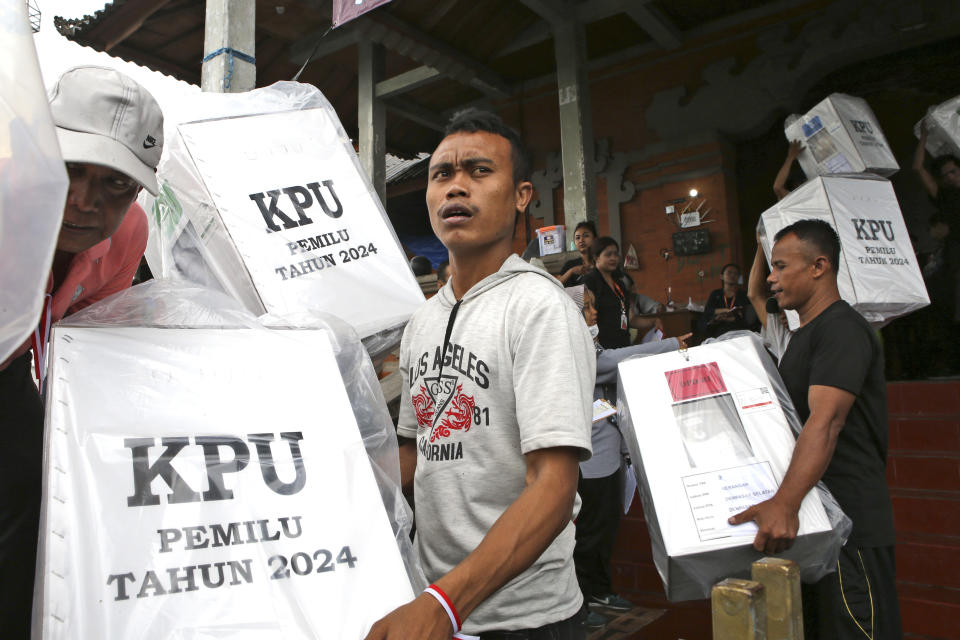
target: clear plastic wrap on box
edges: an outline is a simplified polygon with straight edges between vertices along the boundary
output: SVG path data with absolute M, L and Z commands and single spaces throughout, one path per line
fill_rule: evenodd
M 824 175 L 870 172 L 887 177 L 897 172 L 899 167 L 874 114 L 865 100 L 845 94 L 834 93 L 819 103 L 804 115 L 789 119 L 785 127 L 785 135 L 789 141 L 798 140 L 804 143 L 804 149 L 797 159 L 808 178 Z
M 761 215 L 757 229 L 760 243 L 769 262 L 774 238 L 777 232 L 789 225 L 803 219 L 816 219 L 828 222 L 837 232 L 842 246 L 837 279 L 840 296 L 846 301 L 877 329 L 895 319 L 929 305 L 930 301 L 892 185 L 889 181 L 875 176 L 857 176 L 822 176 L 803 184 Z M 794 330 L 799 326 L 799 317 L 795 311 L 787 310 L 786 314 L 790 328 Z
M 774 495 L 789 465 L 800 423 L 779 374 L 755 333 L 732 332 L 696 348 L 627 360 L 619 365 L 618 420 L 633 461 L 655 564 L 670 601 L 709 598 L 713 584 L 727 577 L 749 577 L 751 563 L 764 555 L 751 547 L 758 528 L 752 523 L 730 526 L 726 518 Z M 851 532 L 851 523 L 822 483 L 804 498 L 799 512 L 800 528 L 793 546 L 779 556 L 797 561 L 804 581 L 815 581 L 834 569 L 839 551 Z
M 141 203 L 150 214 L 151 242 L 146 255 L 155 275 L 185 279 L 227 292 L 255 314 L 295 314 L 300 311 L 320 311 L 335 314 L 354 327 L 375 355 L 396 347 L 403 326 L 424 299 L 384 209 L 364 173 L 352 145 L 331 105 L 316 88 L 294 82 L 282 82 L 242 94 L 201 94 L 183 99 L 171 116 L 177 123 L 175 135 L 170 135 L 158 173 L 162 192 L 157 198 L 141 194 Z
M 938 105 L 931 107 L 922 120 L 915 125 L 914 134 L 919 140 L 921 133 L 921 124 L 926 121 L 927 133 L 926 150 L 934 157 L 949 155 L 960 158 L 960 94 Z
M 273 638 L 363 638 L 371 624 L 426 586 L 410 538 L 413 517 L 400 489 L 397 441 L 372 364 L 353 329 L 334 316 L 319 314 L 257 318 L 228 296 L 181 281 L 155 280 L 121 292 L 72 316 L 55 327 L 52 335 L 40 548 L 34 611 L 34 638 L 54 639 Z
M 46 286 L 61 223 L 68 182 L 39 68 L 25 3 L 21 0 L 0 1 L 0 365 L 25 342 L 40 320 Z

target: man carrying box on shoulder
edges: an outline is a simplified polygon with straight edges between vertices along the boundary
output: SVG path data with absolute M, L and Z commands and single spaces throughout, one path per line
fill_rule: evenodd
M 145 249 L 148 235 L 146 215 L 134 202 L 141 188 L 157 193 L 155 172 L 163 148 L 163 116 L 158 104 L 148 92 L 130 78 L 109 68 L 79 67 L 63 73 L 52 93 L 50 106 L 70 181 L 47 291 L 50 295 L 33 346 L 36 353 L 44 350 L 50 323 L 130 286 Z M 41 477 L 44 406 L 31 376 L 29 340 L 0 366 L 0 428 L 5 444 L 4 462 L 0 466 L 0 628 L 5 639 L 18 640 L 29 638 L 41 491 Z
M 455 116 L 430 161 L 426 202 L 434 232 L 450 252 L 452 280 L 416 312 L 404 333 L 399 362 L 404 381 L 399 426 L 401 466 L 404 483 L 414 479 L 418 547 L 427 579 L 433 582 L 422 595 L 377 622 L 367 640 L 447 640 L 459 631 L 488 640 L 519 632 L 530 638 L 582 639 L 586 634 L 579 622 L 582 600 L 572 559 L 579 461 L 589 458 L 595 359 L 592 340 L 577 309 L 556 279 L 511 254 L 514 225 L 532 197 L 528 160 L 518 135 L 493 114 L 470 111 Z
M 841 241 L 831 226 L 821 220 L 802 220 L 782 229 L 776 236 L 771 256 L 772 272 L 767 279 L 780 308 L 797 310 L 802 325 L 794 332 L 778 368 L 803 425 L 786 476 L 774 497 L 730 518 L 731 525 L 755 520 L 759 529 L 753 545 L 759 551 L 775 555 L 791 546 L 798 530 L 798 509 L 803 498 L 821 478 L 854 525 L 849 541 L 841 550 L 836 570 L 813 585 L 803 585 L 804 629 L 806 638 L 868 638 L 879 640 L 901 638 L 901 628 L 895 581 L 893 516 L 885 472 L 888 443 L 888 421 L 883 356 L 879 341 L 867 321 L 841 299 L 836 285 Z

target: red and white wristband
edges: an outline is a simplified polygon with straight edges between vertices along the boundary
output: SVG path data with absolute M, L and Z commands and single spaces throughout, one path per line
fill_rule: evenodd
M 462 623 L 454 605 L 447 595 L 436 584 L 430 584 L 423 592 L 430 595 L 438 601 L 448 616 L 453 629 L 453 633 L 452 637 L 458 640 L 480 640 L 475 636 L 471 636 L 460 633 Z

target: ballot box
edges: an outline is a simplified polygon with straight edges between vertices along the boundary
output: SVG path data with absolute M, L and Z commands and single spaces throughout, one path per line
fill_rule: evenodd
M 822 176 L 809 181 L 789 194 L 761 215 L 758 227 L 760 241 L 768 260 L 776 233 L 786 226 L 803 219 L 818 219 L 828 222 L 838 233 L 841 244 L 840 263 L 838 267 L 838 285 L 840 296 L 877 328 L 929 304 L 929 299 L 920 269 L 891 183 L 884 179 L 868 176 Z M 795 311 L 786 311 L 790 329 L 799 327 L 799 318 Z
M 900 169 L 876 118 L 864 99 L 835 92 L 819 103 L 804 115 L 790 121 L 785 128 L 785 134 L 788 140 L 801 140 L 805 149 L 797 158 L 808 179 L 820 175 L 860 173 L 867 172 L 888 177 Z
M 695 348 L 628 360 L 619 365 L 619 394 L 618 417 L 635 469 L 656 566 L 670 601 L 708 598 L 713 584 L 725 578 L 748 576 L 751 563 L 762 555 L 751 547 L 758 529 L 753 522 L 731 527 L 727 518 L 774 496 L 790 463 L 799 423 L 781 380 L 758 338 L 748 332 L 737 332 L 737 337 L 712 341 Z M 799 511 L 800 528 L 794 545 L 781 556 L 798 561 L 806 579 L 814 581 L 831 569 L 851 525 L 827 491 L 820 486 L 807 494 Z
M 152 212 L 151 231 L 161 246 L 147 254 L 162 263 L 151 269 L 168 277 L 181 277 L 227 292 L 256 314 L 291 315 L 308 309 L 336 314 L 354 327 L 363 338 L 403 325 L 424 299 L 384 208 L 362 170 L 352 144 L 332 107 L 318 91 L 305 89 L 298 83 L 280 83 L 268 88 L 225 98 L 196 95 L 197 107 L 181 106 L 177 116 L 182 119 L 192 112 L 221 115 L 177 124 L 158 172 L 162 192 L 158 198 L 143 197 L 145 208 Z
M 232 640 L 362 639 L 374 621 L 415 596 L 405 564 L 409 559 L 409 523 L 402 527 L 385 496 L 399 496 L 398 474 L 391 483 L 382 465 L 391 455 L 371 455 L 372 440 L 393 443 L 389 417 L 380 398 L 380 423 L 364 416 L 376 403 L 353 409 L 358 388 L 376 379 L 366 356 L 350 364 L 340 362 L 347 349 L 361 350 L 355 335 L 351 344 L 331 328 L 279 329 L 237 326 L 228 315 L 208 314 L 201 326 L 111 326 L 95 306 L 81 313 L 76 325 L 55 327 L 52 333 L 44 467 L 44 493 L 34 618 L 35 639 L 143 640 L 228 638 Z M 178 302 L 167 291 L 150 299 L 156 319 L 170 318 Z
M 930 108 L 924 118 L 914 126 L 914 132 L 919 140 L 921 125 L 925 121 L 928 133 L 926 144 L 927 151 L 934 157 L 949 155 L 960 158 L 960 94 L 945 102 Z

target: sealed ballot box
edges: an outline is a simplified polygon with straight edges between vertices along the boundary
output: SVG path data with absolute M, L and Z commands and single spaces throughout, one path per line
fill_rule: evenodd
M 784 132 L 789 141 L 798 140 L 804 144 L 804 150 L 797 158 L 808 179 L 819 175 L 842 174 L 869 172 L 884 176 L 890 176 L 898 171 L 899 167 L 875 116 L 865 100 L 845 94 L 833 93 L 806 113 L 788 122 Z
M 928 305 L 930 301 L 916 257 L 891 183 L 885 179 L 869 176 L 823 176 L 805 183 L 762 214 L 757 228 L 760 241 L 769 262 L 776 233 L 789 225 L 802 219 L 818 219 L 829 223 L 839 235 L 841 249 L 837 280 L 840 296 L 875 327 L 880 327 L 899 317 Z M 799 315 L 793 310 L 786 312 L 790 328 L 799 328 Z
M 381 418 L 361 417 L 375 402 L 356 390 L 377 384 L 366 354 L 351 363 L 340 362 L 346 350 L 362 351 L 355 335 L 350 345 L 331 328 L 288 330 L 238 326 L 211 328 L 225 319 L 194 328 L 113 326 L 100 322 L 95 305 L 75 321 L 85 326 L 56 326 L 52 332 L 41 535 L 33 636 L 45 639 L 153 640 L 195 638 L 266 639 L 361 639 L 376 620 L 414 597 L 405 562 L 409 560 L 409 523 L 399 516 L 399 477 L 379 467 L 391 454 L 372 451 L 392 442 L 389 417 L 380 398 Z M 179 303 L 163 289 L 148 302 L 167 309 Z M 357 413 L 351 402 L 370 402 Z
M 162 193 L 156 198 L 142 196 L 142 203 L 152 214 L 151 229 L 160 247 L 147 253 L 162 262 L 153 271 L 168 277 L 180 277 L 227 292 L 255 314 L 287 315 L 304 310 L 329 312 L 350 323 L 363 338 L 404 325 L 424 298 L 379 198 L 364 174 L 350 140 L 330 104 L 318 90 L 289 82 L 226 97 L 201 95 L 193 98 L 198 103 L 180 111 L 221 115 L 178 124 L 158 171 Z
M 960 96 L 956 96 L 945 102 L 930 108 L 924 118 L 914 126 L 914 132 L 919 140 L 921 133 L 921 127 L 925 122 L 928 133 L 926 144 L 927 151 L 934 157 L 949 155 L 960 158 Z
M 799 425 L 782 383 L 756 335 L 739 331 L 740 337 L 716 341 L 686 350 L 627 360 L 619 365 L 619 423 L 633 460 L 656 566 L 670 601 L 708 598 L 713 585 L 724 578 L 748 576 L 751 563 L 762 555 L 751 547 L 758 530 L 754 522 L 731 526 L 728 518 L 774 496 L 790 462 Z M 798 562 L 806 580 L 815 580 L 831 570 L 850 524 L 826 490 L 814 489 L 804 498 L 799 513 L 799 533 L 792 548 L 780 555 Z M 831 516 L 839 530 L 834 531 Z

